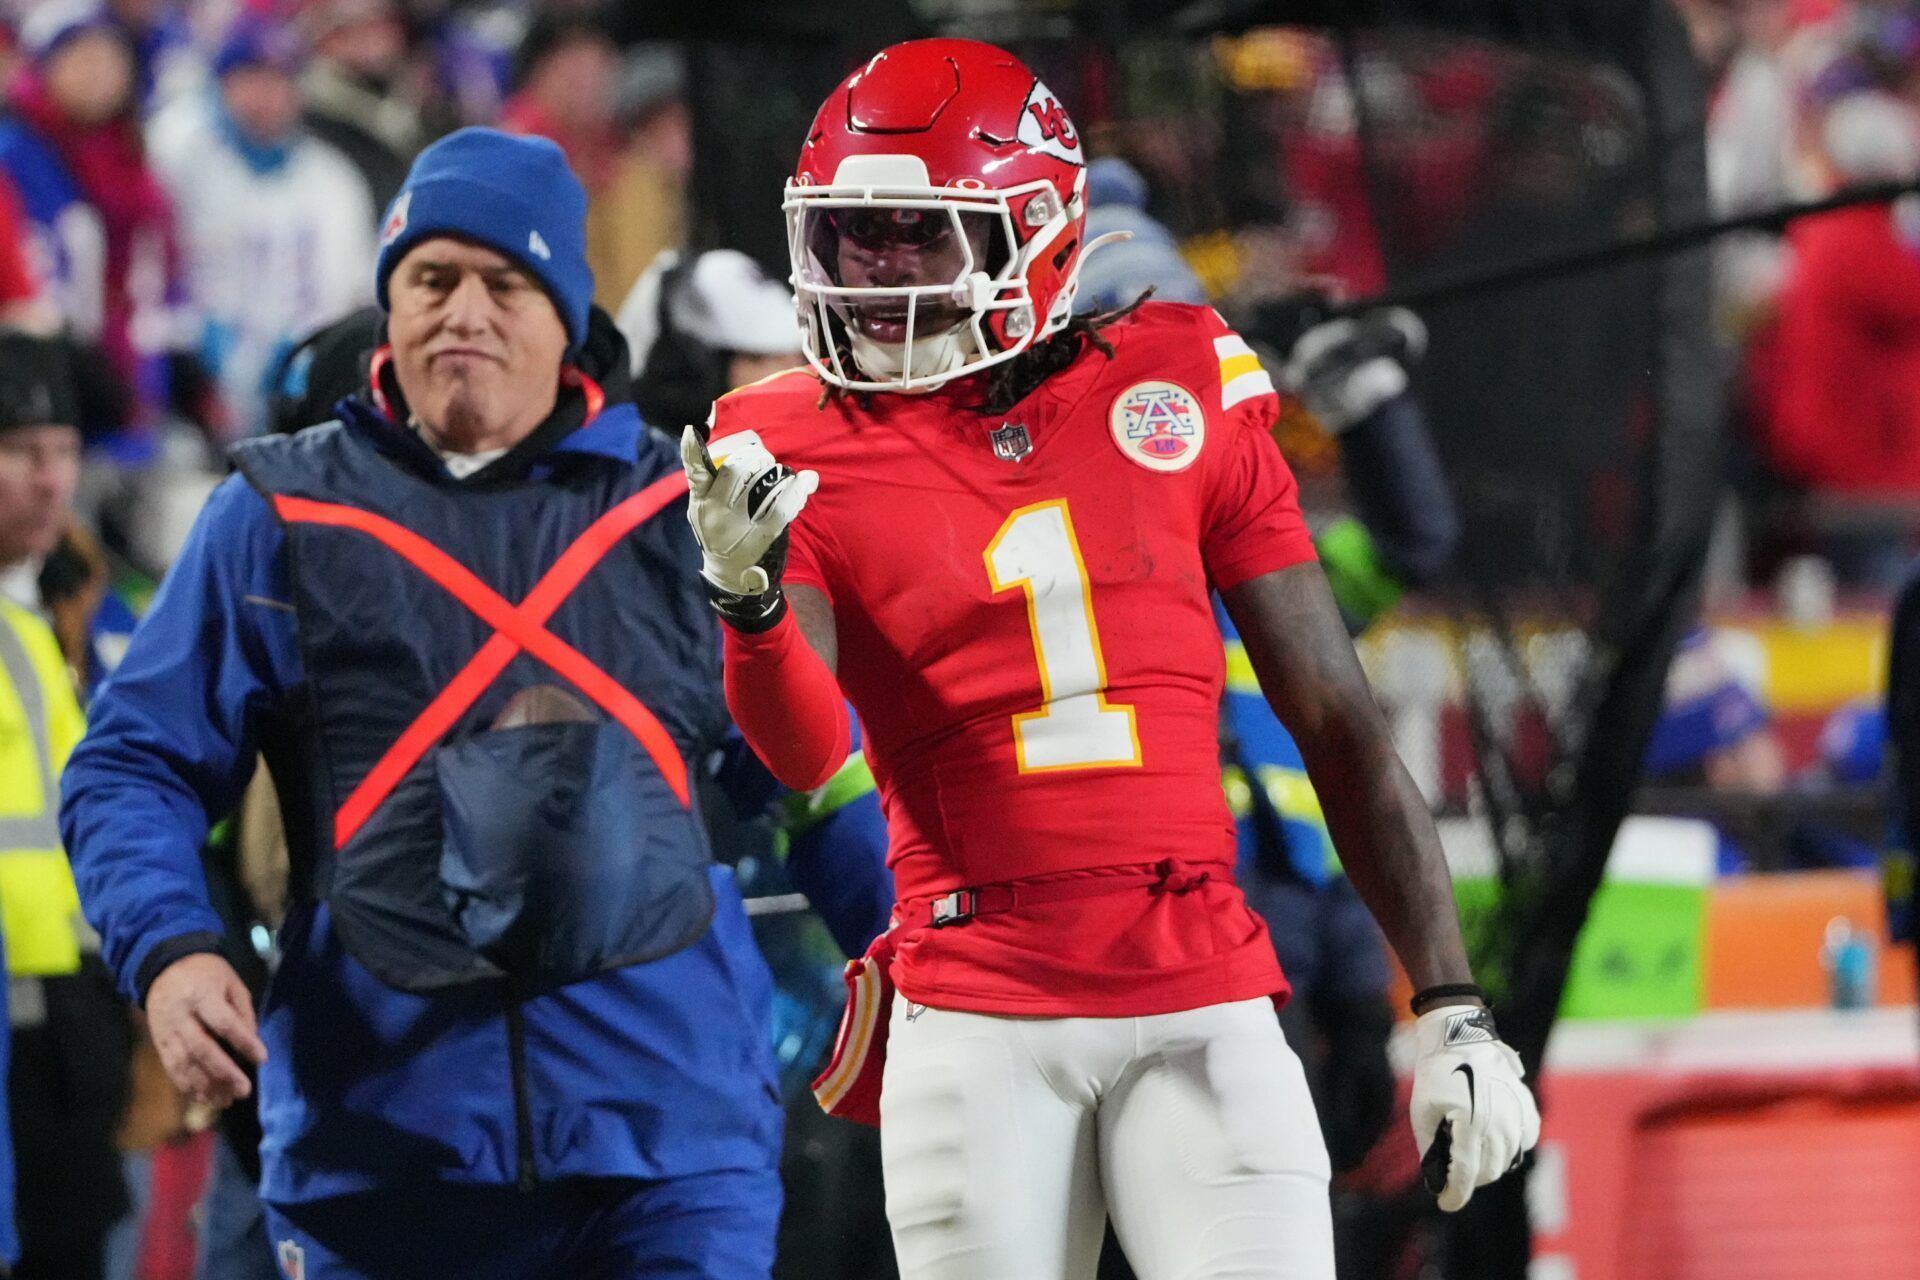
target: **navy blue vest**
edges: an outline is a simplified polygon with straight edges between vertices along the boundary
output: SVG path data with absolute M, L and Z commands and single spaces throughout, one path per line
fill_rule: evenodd
M 385 422 L 352 421 L 244 444 L 234 451 L 238 468 L 282 518 L 306 684 L 299 743 L 267 744 L 269 759 L 296 757 L 276 778 L 309 794 L 286 796 L 297 887 L 326 900 L 348 949 L 383 982 L 412 992 L 499 981 L 530 992 L 675 952 L 703 935 L 714 911 L 706 837 L 692 800 L 678 797 L 669 777 L 701 756 L 726 724 L 716 640 L 681 494 L 610 547 L 542 626 L 637 700 L 664 733 L 650 748 L 608 706 L 621 703 L 602 684 L 597 695 L 521 647 L 386 789 L 376 767 L 489 642 L 499 652 L 496 628 L 395 547 L 394 525 L 439 549 L 510 606 L 518 606 L 582 533 L 622 501 L 679 471 L 674 453 L 643 436 L 638 464 L 583 451 L 553 451 L 527 481 L 500 488 L 469 487 L 419 473 L 379 445 Z M 315 522 L 319 506 L 369 514 L 359 527 Z M 313 821 L 296 820 L 301 799 Z

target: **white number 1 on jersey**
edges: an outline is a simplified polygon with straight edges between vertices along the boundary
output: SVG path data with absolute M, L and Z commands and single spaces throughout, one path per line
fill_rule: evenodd
M 1090 586 L 1065 499 L 1058 499 L 1017 509 L 1004 522 L 983 554 L 994 593 L 1024 588 L 1041 689 L 1042 707 L 1012 716 L 1019 771 L 1140 765 L 1141 758 L 1134 707 L 1108 704 L 1105 698 L 1106 678 Z

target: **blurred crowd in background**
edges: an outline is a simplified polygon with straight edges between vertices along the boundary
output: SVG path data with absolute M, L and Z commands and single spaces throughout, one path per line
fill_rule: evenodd
M 673 48 L 616 49 L 593 5 L 393 3 L 388 0 L 314 0 L 304 3 L 31 0 L 4 6 L 0 72 L 6 88 L 0 143 L 0 321 L 38 333 L 62 332 L 90 360 L 84 425 L 100 463 L 84 504 L 105 523 L 110 550 L 147 578 L 164 568 L 228 442 L 264 429 L 273 382 L 296 340 L 372 300 L 370 264 L 380 216 L 421 146 L 464 123 L 489 123 L 558 139 L 594 196 L 589 246 L 603 305 L 616 309 L 646 265 L 681 238 L 690 145 L 680 57 Z
M 585 0 L 0 0 L 0 325 L 55 345 L 0 343 L 0 397 L 35 394 L 50 350 L 66 363 L 58 385 L 86 448 L 69 486 L 1 492 L 59 535 L 3 569 L 7 595 L 36 610 L 75 601 L 61 635 L 84 688 L 102 679 L 239 438 L 319 420 L 305 394 L 314 332 L 368 307 L 381 217 L 420 148 L 456 127 L 480 122 L 555 138 L 586 185 L 596 302 L 619 319 L 653 424 L 672 431 L 705 406 L 676 392 L 714 372 L 733 385 L 799 361 L 783 266 L 690 231 L 726 223 L 691 210 L 696 131 L 686 49 L 668 42 L 615 43 L 603 7 Z M 1345 428 L 1412 388 L 1457 420 L 1458 390 L 1421 387 L 1421 347 L 1472 340 L 1403 314 L 1301 343 L 1339 304 L 1485 260 L 1488 244 L 1534 243 L 1542 253 L 1583 247 L 1578 219 L 1534 219 L 1538 209 L 1590 205 L 1598 234 L 1616 238 L 1632 214 L 1584 186 L 1637 144 L 1608 80 L 1506 75 L 1495 52 L 1469 44 L 1357 67 L 1320 36 L 1275 30 L 1178 50 L 1126 50 L 1110 85 L 1082 66 L 1061 71 L 1094 153 L 1092 232 L 1129 230 L 1134 240 L 1093 257 L 1086 302 L 1121 306 L 1151 284 L 1163 299 L 1214 302 L 1286 376 L 1303 410 L 1281 430 L 1318 525 L 1346 509 L 1336 444 Z M 1920 534 L 1920 196 L 1904 196 L 1715 241 L 1715 311 L 1736 431 L 1709 575 L 1710 628 L 1682 653 L 1648 767 L 1663 811 L 1707 810 L 1725 830 L 1722 870 L 1877 865 L 1888 842 L 1881 758 L 1887 730 L 1872 677 L 1803 690 L 1779 652 L 1884 660 L 1845 620 L 1885 616 Z M 1884 0 L 1675 0 L 1713 82 L 1708 171 L 1716 214 L 1736 216 L 1920 175 L 1920 3 Z M 195 1182 L 145 1158 L 208 1120 L 180 1112 L 149 1062 L 119 1130 L 129 1194 L 99 1205 L 109 1275 L 187 1275 Z M 1451 774 L 1445 708 L 1398 720 L 1415 773 L 1441 811 L 1471 803 Z M 782 1051 L 800 1079 L 821 1048 L 835 982 L 829 950 L 823 990 L 794 994 Z M 1258 127 L 1195 138 L 1196 60 Z M 1532 432 L 1552 421 L 1577 448 L 1584 419 L 1619 407 L 1512 401 Z M 1380 681 L 1384 701 L 1446 703 L 1445 679 L 1423 693 L 1418 660 Z M 1362 150 L 1385 148 L 1405 189 L 1385 203 Z M 1487 358 L 1532 369 L 1565 356 L 1545 343 Z M 1779 636 L 1838 628 L 1832 650 L 1781 650 Z M 796 1161 L 835 1139 L 797 1129 Z M 756 198 L 776 222 L 777 175 Z M 1395 565 L 1404 587 L 1440 570 Z M 1811 806 L 1780 823 L 1780 796 Z M 881 1232 L 871 1214 L 842 1232 Z
M 1092 136 L 1131 163 L 1139 186 L 1109 188 L 1137 239 L 1119 253 L 1176 255 L 1191 272 L 1193 296 L 1213 301 L 1288 377 L 1307 411 L 1281 433 L 1312 517 L 1350 507 L 1352 472 L 1332 445 L 1345 418 L 1288 357 L 1307 299 L 1409 299 L 1426 323 L 1427 362 L 1408 352 L 1412 393 L 1425 407 L 1459 507 L 1473 514 L 1451 561 L 1480 587 L 1513 592 L 1540 614 L 1578 619 L 1595 605 L 1575 585 L 1605 576 L 1602 540 L 1634 517 L 1626 489 L 1646 482 L 1628 463 L 1610 475 L 1594 454 L 1633 454 L 1649 404 L 1640 382 L 1663 357 L 1624 316 L 1643 306 L 1644 266 L 1659 256 L 1621 253 L 1585 271 L 1552 265 L 1695 225 L 1647 198 L 1646 168 L 1662 154 L 1640 88 L 1606 67 L 1418 32 L 1364 32 L 1350 41 L 1279 27 L 1187 49 L 1166 44 L 1122 50 L 1116 73 L 1099 80 L 1110 111 Z M 1704 628 L 1676 662 L 1642 807 L 1710 816 L 1726 831 L 1726 870 L 1874 865 L 1905 836 L 1889 828 L 1884 759 L 1887 618 L 1920 546 L 1920 195 L 1905 194 L 1714 235 L 1711 367 L 1695 371 L 1725 415 L 1726 458 L 1706 576 Z M 1675 0 L 1688 43 L 1707 80 L 1705 218 L 1762 222 L 1783 211 L 1920 180 L 1920 5 L 1906 0 Z M 1473 758 L 1452 642 L 1392 627 L 1362 646 L 1382 699 L 1400 711 L 1401 750 L 1441 813 L 1474 807 Z M 1514 662 L 1513 702 L 1536 701 L 1543 722 L 1513 730 L 1550 736 L 1568 714 L 1584 640 L 1575 626 L 1537 634 Z M 1538 276 L 1471 299 L 1419 304 L 1458 283 L 1539 262 Z M 1539 492 L 1513 493 L 1514 471 L 1538 476 Z M 1507 679 L 1488 661 L 1478 674 L 1493 685 Z M 1594 467 L 1601 483 L 1565 478 Z

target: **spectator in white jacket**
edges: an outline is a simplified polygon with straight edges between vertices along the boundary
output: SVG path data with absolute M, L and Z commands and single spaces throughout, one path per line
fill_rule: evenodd
M 199 351 L 221 386 L 231 436 L 245 436 L 261 429 L 266 401 L 265 381 L 284 348 L 301 336 L 369 301 L 375 218 L 365 179 L 339 151 L 302 130 L 297 77 L 305 53 L 291 28 L 250 12 L 235 21 L 215 56 L 210 92 L 177 100 L 161 110 L 147 128 L 150 159 L 176 204 L 194 304 L 204 323 Z

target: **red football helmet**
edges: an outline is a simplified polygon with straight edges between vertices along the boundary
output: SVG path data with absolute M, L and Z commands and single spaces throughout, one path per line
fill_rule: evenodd
M 852 390 L 923 390 L 1005 361 L 1064 326 L 1071 314 L 1084 240 L 1084 161 L 1080 137 L 1054 95 L 1015 57 L 990 45 L 955 38 L 905 42 L 882 51 L 833 91 L 811 125 L 785 199 L 795 291 L 809 364 L 829 383 Z

